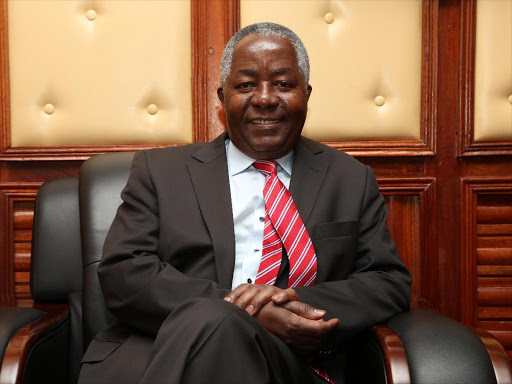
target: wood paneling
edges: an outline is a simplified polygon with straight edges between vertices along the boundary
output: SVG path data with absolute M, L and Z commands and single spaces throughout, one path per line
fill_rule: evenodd
M 222 53 L 225 45 L 229 39 L 239 28 L 240 23 L 239 0 L 212 1 L 192 0 L 192 11 L 193 58 L 194 66 L 193 71 L 194 77 L 193 81 L 194 107 L 195 127 L 201 128 L 195 140 L 200 141 L 211 141 L 225 130 L 225 119 L 223 107 L 217 95 L 217 90 L 220 85 L 220 66 Z
M 395 242 L 400 256 L 409 269 L 413 278 L 411 297 L 411 305 L 429 308 L 437 308 L 438 304 L 435 288 L 437 284 L 436 275 L 429 272 L 437 269 L 437 261 L 435 255 L 436 246 L 435 179 L 427 178 L 395 178 L 393 179 L 379 179 L 379 187 L 385 197 L 388 207 L 388 216 L 387 223 L 391 235 Z
M 463 267 L 464 296 L 462 300 L 463 314 L 463 320 L 468 323 L 485 329 L 493 333 L 504 346 L 509 354 L 512 350 L 509 340 L 512 336 L 512 181 L 512 177 L 504 178 L 480 178 L 470 177 L 461 179 L 462 211 L 461 229 L 462 233 Z
M 31 234 L 35 196 L 41 184 L 40 182 L 22 183 L 0 183 L 0 204 L 1 234 L 2 244 L 8 245 L 0 248 L 0 305 L 11 305 L 31 301 L 30 289 L 28 284 L 29 280 L 31 250 Z

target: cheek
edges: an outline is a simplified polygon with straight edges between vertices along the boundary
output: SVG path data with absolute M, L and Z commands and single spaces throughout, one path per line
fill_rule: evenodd
M 292 115 L 296 118 L 301 118 L 306 114 L 307 110 L 307 101 L 305 101 L 303 97 L 298 95 L 294 95 L 296 96 L 292 96 L 286 100 L 286 107 L 291 114 Z

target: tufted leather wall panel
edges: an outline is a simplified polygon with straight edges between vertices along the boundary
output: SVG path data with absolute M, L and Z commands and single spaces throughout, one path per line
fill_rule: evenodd
M 475 78 L 474 107 L 474 141 L 487 141 L 512 140 L 512 0 L 477 0 L 476 29 Z
M 192 143 L 191 48 L 190 1 L 109 1 L 105 0 L 55 1 L 28 1 L 8 0 L 8 15 L 11 116 L 11 138 L 13 147 L 34 146 L 165 143 Z
M 318 0 L 280 1 L 241 0 L 241 27 L 260 21 L 272 21 L 288 26 L 300 36 L 309 52 L 312 72 L 310 80 L 313 90 L 309 105 L 309 113 L 304 134 L 316 140 L 329 141 L 385 139 L 418 139 L 420 135 L 421 95 L 422 17 L 422 0 L 395 1 L 389 0 L 367 1 L 338 0 L 322 1 Z

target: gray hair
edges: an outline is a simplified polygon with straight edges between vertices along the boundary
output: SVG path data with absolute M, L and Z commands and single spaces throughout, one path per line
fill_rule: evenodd
M 301 40 L 293 31 L 286 27 L 279 24 L 267 22 L 259 22 L 245 27 L 234 34 L 228 42 L 223 52 L 220 69 L 220 77 L 223 87 L 225 87 L 227 78 L 231 72 L 234 52 L 236 46 L 241 39 L 249 35 L 253 35 L 277 37 L 286 38 L 290 40 L 295 50 L 297 62 L 299 70 L 303 77 L 306 85 L 309 83 L 310 68 L 308 55 L 305 47 Z

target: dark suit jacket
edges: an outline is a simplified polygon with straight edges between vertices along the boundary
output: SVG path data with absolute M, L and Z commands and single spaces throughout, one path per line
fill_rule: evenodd
M 102 259 L 98 271 L 107 307 L 122 323 L 148 334 L 155 335 L 164 319 L 178 306 L 195 297 L 222 298 L 230 291 L 235 257 L 234 232 L 224 134 L 210 143 L 201 143 L 175 148 L 154 149 L 136 153 L 127 184 L 121 195 L 123 200 L 106 240 Z M 327 318 L 338 317 L 342 322 L 329 342 L 340 349 L 345 341 L 359 332 L 408 308 L 411 276 L 400 260 L 385 224 L 386 207 L 372 170 L 346 154 L 302 137 L 295 148 L 290 191 L 317 253 L 318 266 L 316 286 L 297 288 L 300 300 L 327 311 Z M 277 283 L 286 287 L 288 276 L 288 260 L 284 256 Z

